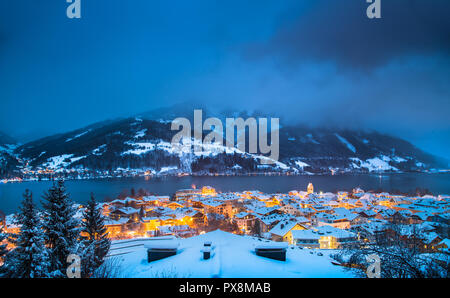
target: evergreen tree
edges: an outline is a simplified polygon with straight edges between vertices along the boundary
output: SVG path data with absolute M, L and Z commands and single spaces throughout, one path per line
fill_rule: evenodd
M 16 224 L 20 226 L 20 231 L 15 239 L 12 240 L 15 247 L 7 256 L 5 260 L 5 271 L 7 277 L 16 278 L 42 278 L 48 276 L 49 262 L 48 253 L 44 243 L 44 237 L 40 220 L 33 203 L 31 191 L 26 190 L 20 211 L 16 218 Z
M 3 263 L 4 265 L 5 258 L 8 252 L 6 243 L 4 243 L 7 239 L 7 234 L 3 232 L 3 228 L 4 227 L 0 226 L 0 275 L 1 277 L 4 268 Z
M 68 264 L 67 257 L 71 254 L 78 254 L 79 247 L 78 243 L 80 230 L 79 225 L 79 220 L 75 219 L 76 210 L 67 193 L 63 181 L 61 180 L 54 183 L 47 193 L 43 194 L 44 201 L 42 202 L 44 215 L 43 225 L 46 243 L 50 252 L 51 275 L 55 277 L 65 277 Z
M 3 258 L 7 253 L 7 244 L 3 244 L 3 242 L 7 240 L 7 234 L 3 232 L 3 228 L 4 227 L 0 226 L 0 260 L 4 259 Z
M 83 213 L 82 229 L 84 252 L 82 260 L 83 271 L 82 269 L 83 277 L 90 277 L 98 267 L 102 265 L 110 247 L 110 241 L 108 238 L 107 230 L 104 224 L 104 218 L 99 207 L 98 209 L 93 193 Z

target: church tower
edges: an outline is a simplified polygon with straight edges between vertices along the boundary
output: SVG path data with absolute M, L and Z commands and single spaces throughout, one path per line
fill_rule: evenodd
M 309 183 L 307 188 L 307 192 L 308 194 L 312 194 L 314 191 L 314 187 L 312 183 Z

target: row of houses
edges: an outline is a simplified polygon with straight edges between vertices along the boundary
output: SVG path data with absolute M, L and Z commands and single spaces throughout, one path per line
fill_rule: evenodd
M 443 249 L 448 241 L 443 233 L 437 233 L 437 227 L 449 226 L 449 196 L 406 197 L 384 193 L 367 193 L 360 189 L 355 189 L 352 193 L 345 192 L 329 193 L 315 192 L 311 183 L 306 191 L 291 191 L 287 193 L 268 194 L 257 191 L 219 193 L 211 187 L 204 187 L 200 189 L 187 189 L 177 191 L 173 197 L 165 196 L 147 196 L 114 200 L 99 205 L 106 219 L 105 225 L 111 238 L 127 238 L 172 235 L 187 237 L 204 232 L 203 228 L 208 225 L 208 219 L 211 214 L 220 215 L 221 220 L 237 225 L 236 234 L 257 234 L 276 241 L 283 241 L 295 245 L 312 248 L 330 248 L 334 249 L 345 246 L 353 246 L 357 243 L 374 241 L 379 233 L 383 232 L 389 223 L 396 223 L 402 225 L 416 225 L 424 234 L 424 246 Z
M 255 225 L 259 225 L 259 231 L 276 241 L 284 241 L 306 247 L 335 248 L 346 246 L 353 246 L 359 242 L 371 242 L 391 223 L 403 225 L 418 225 L 422 232 L 424 248 L 445 248 L 447 241 L 445 235 L 439 235 L 434 231 L 438 225 L 448 226 L 449 222 L 449 196 L 411 198 L 385 193 L 379 194 L 365 193 L 360 190 L 351 194 L 344 192 L 334 193 L 314 193 L 309 188 L 307 192 L 295 191 L 284 194 L 267 195 L 256 192 L 247 193 L 246 198 L 251 200 L 245 200 L 244 210 L 234 215 L 235 220 L 241 230 L 245 233 L 253 233 Z M 432 226 L 431 230 L 421 228 L 428 223 Z

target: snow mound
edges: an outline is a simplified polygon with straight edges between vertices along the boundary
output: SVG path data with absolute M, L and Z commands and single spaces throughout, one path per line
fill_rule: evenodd
M 336 251 L 321 250 L 323 256 L 311 254 L 310 250 L 297 248 L 287 249 L 287 261 L 279 261 L 257 256 L 255 252 L 255 246 L 287 245 L 282 243 L 259 239 L 253 237 L 236 235 L 222 231 L 217 230 L 208 233 L 190 238 L 178 240 L 180 244 L 176 255 L 160 260 L 148 263 L 145 244 L 151 242 L 150 238 L 138 240 L 129 243 L 113 242 L 112 250 L 120 265 L 121 277 L 130 278 L 168 277 L 177 278 L 210 278 L 214 277 L 229 278 L 280 278 L 285 277 L 289 278 L 308 277 L 354 277 L 348 272 L 344 271 L 342 267 L 333 265 L 328 256 Z M 205 241 L 210 241 L 214 246 L 214 255 L 209 260 L 203 260 L 202 251 Z

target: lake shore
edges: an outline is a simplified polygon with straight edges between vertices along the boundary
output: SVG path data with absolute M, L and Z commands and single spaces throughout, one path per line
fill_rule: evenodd
M 313 183 L 318 191 L 328 192 L 347 191 L 359 187 L 367 191 L 401 192 L 406 193 L 413 191 L 419 188 L 430 192 L 435 195 L 444 194 L 450 194 L 450 173 L 435 174 L 413 173 L 403 173 L 399 174 L 359 174 L 295 176 L 189 176 L 179 177 L 173 176 L 153 177 L 117 178 L 66 180 L 66 186 L 73 200 L 78 203 L 86 202 L 92 192 L 99 201 L 115 198 L 124 191 L 130 191 L 133 187 L 136 191 L 141 188 L 157 195 L 171 195 L 180 189 L 184 189 L 194 187 L 211 186 L 221 192 L 252 190 L 257 190 L 267 193 L 284 193 L 294 190 L 305 190 L 309 182 Z M 45 181 L 34 181 L 0 184 L 0 209 L 7 213 L 15 212 L 22 198 L 23 193 L 27 188 L 32 191 L 35 201 L 39 202 L 42 195 L 52 184 L 51 180 Z

